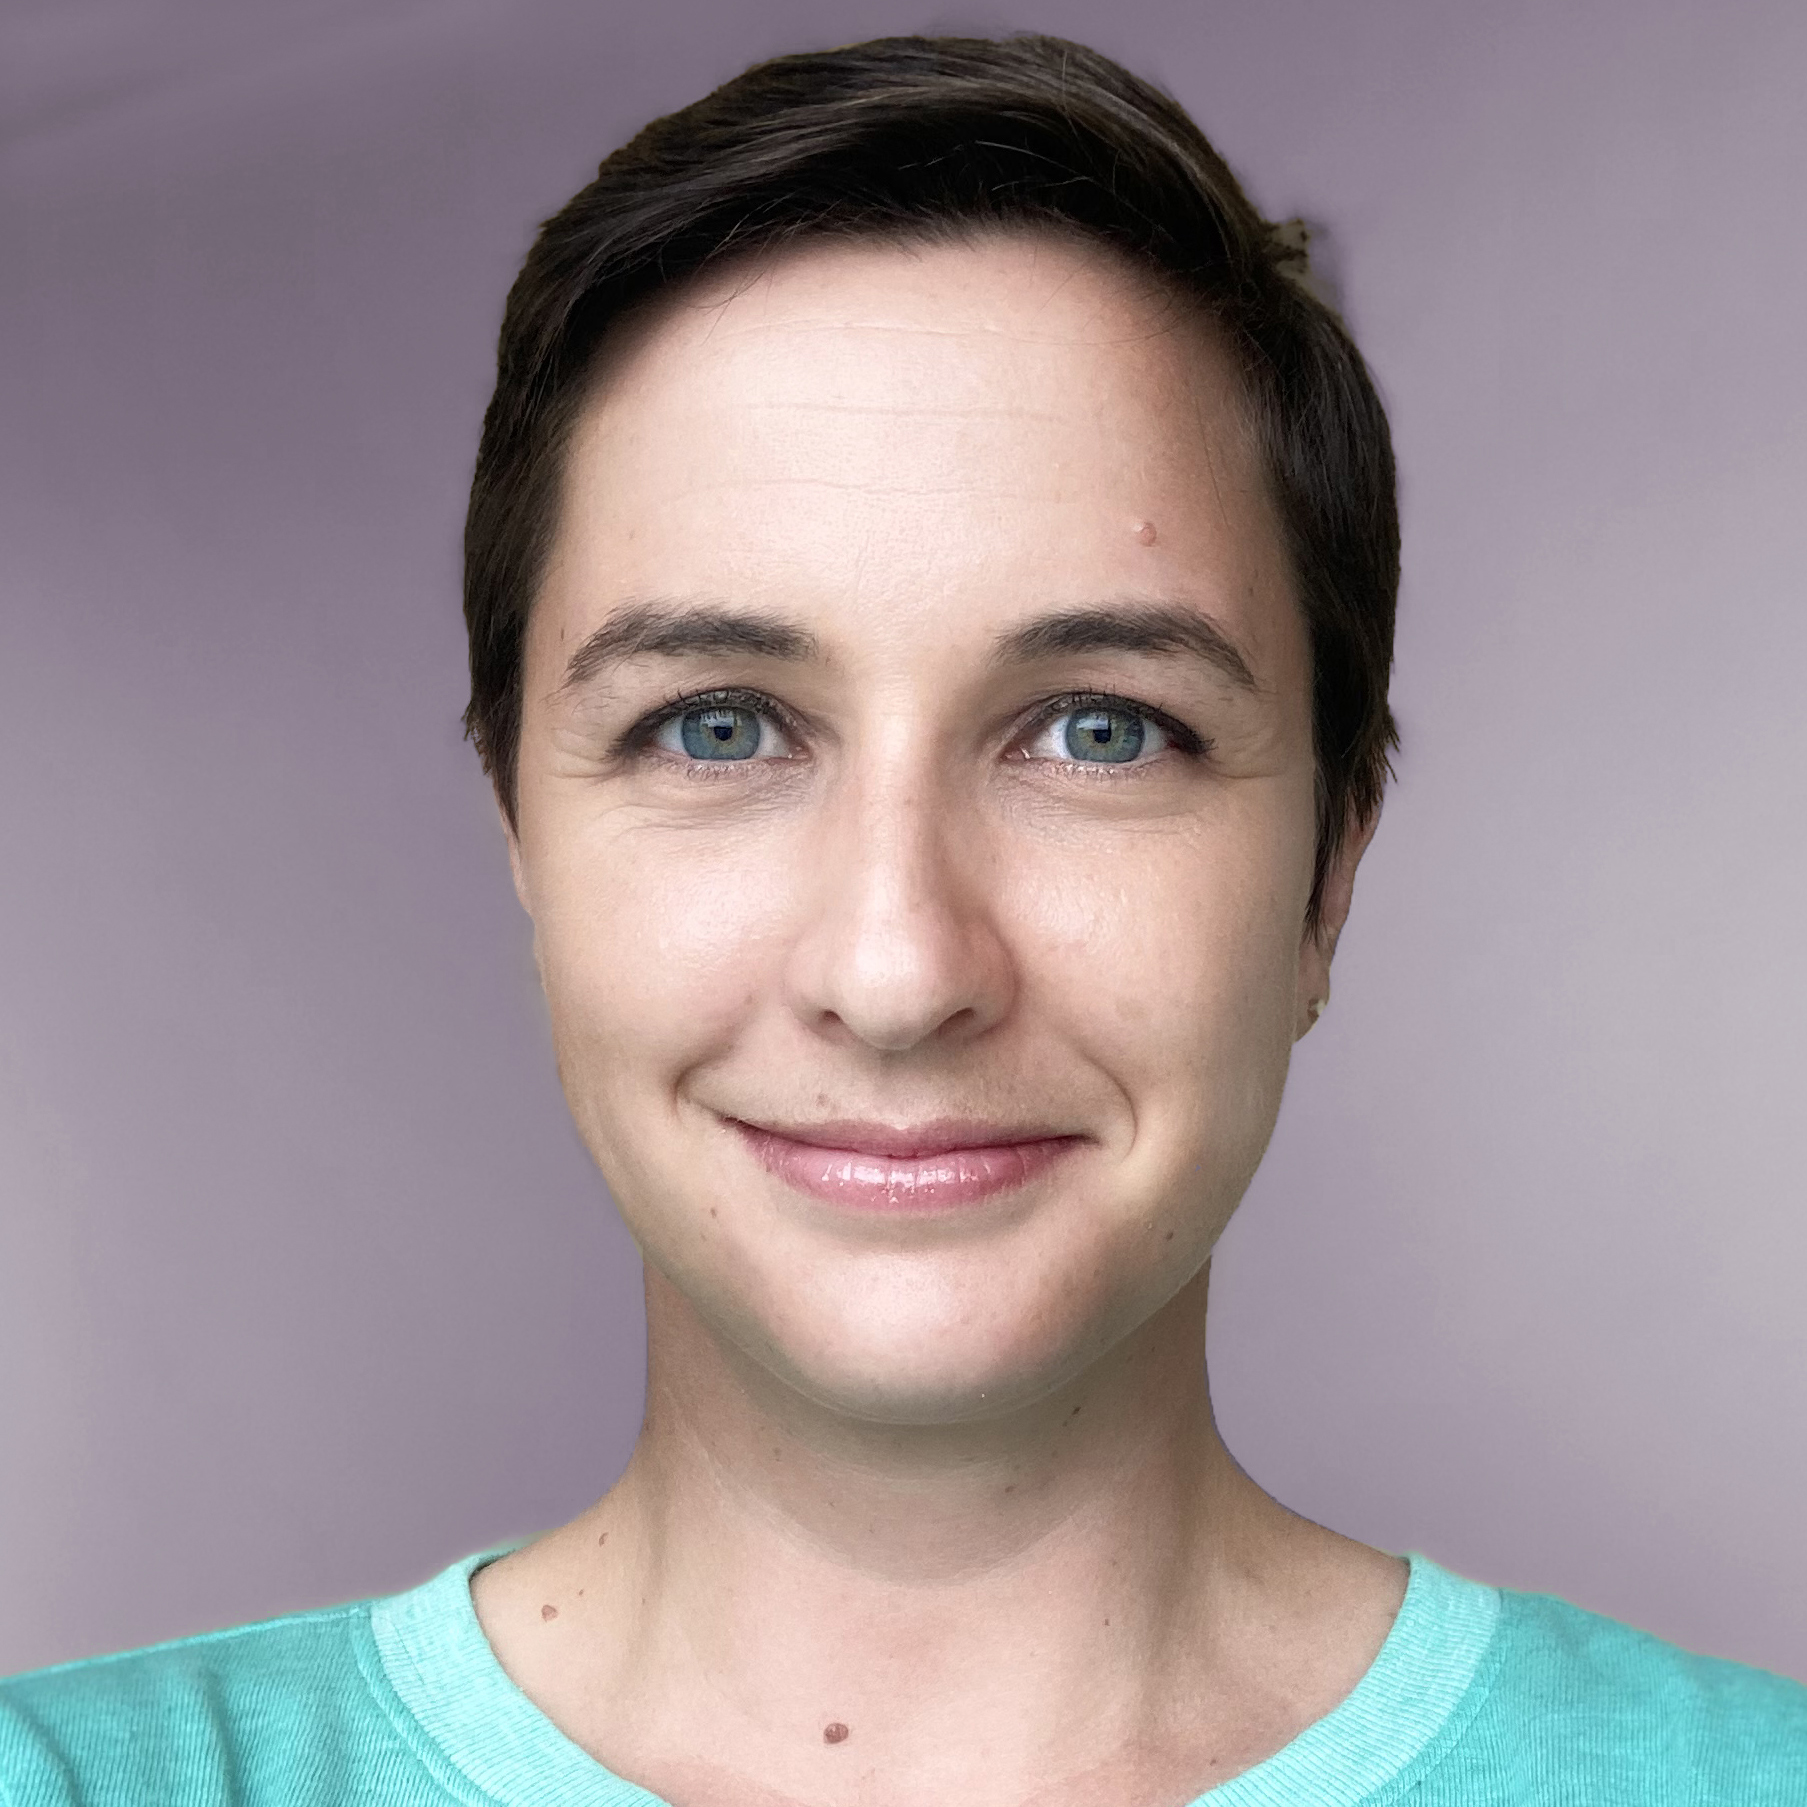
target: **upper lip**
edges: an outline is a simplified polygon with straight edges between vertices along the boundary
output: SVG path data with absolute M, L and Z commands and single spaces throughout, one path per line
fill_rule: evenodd
M 969 1120 L 945 1118 L 904 1126 L 852 1119 L 830 1119 L 803 1124 L 742 1122 L 744 1127 L 806 1145 L 895 1159 L 934 1157 L 959 1150 L 1064 1139 L 1063 1133 L 1042 1127 L 1004 1126 Z

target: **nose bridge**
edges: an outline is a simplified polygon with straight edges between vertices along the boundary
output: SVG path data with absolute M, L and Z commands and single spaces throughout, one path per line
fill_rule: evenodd
M 913 896 L 932 909 L 949 907 L 953 900 L 945 894 L 955 874 L 942 869 L 952 812 L 944 783 L 919 747 L 896 733 L 854 769 L 846 790 L 847 813 L 842 824 L 842 844 L 869 904 L 907 907 Z
M 870 1046 L 898 1052 L 947 1033 L 973 1033 L 995 1021 L 1007 1004 L 1011 987 L 1008 954 L 985 887 L 968 861 L 979 856 L 983 831 L 920 739 L 900 726 L 851 762 L 825 821 L 815 915 L 800 950 L 798 1006 L 819 1025 L 836 1023 Z

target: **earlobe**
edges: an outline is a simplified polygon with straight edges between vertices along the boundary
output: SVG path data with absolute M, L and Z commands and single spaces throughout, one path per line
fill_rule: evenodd
M 1320 994 L 1307 997 L 1295 1023 L 1293 1038 L 1295 1043 L 1300 1040 L 1314 1028 L 1328 1003 L 1328 981 L 1320 981 L 1323 987 Z

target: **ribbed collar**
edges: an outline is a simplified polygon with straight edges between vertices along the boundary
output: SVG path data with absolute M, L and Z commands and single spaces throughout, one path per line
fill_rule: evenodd
M 1199 1797 L 1195 1807 L 1355 1807 L 1412 1769 L 1436 1760 L 1468 1719 L 1462 1703 L 1475 1687 L 1500 1617 L 1498 1590 L 1458 1577 L 1415 1554 L 1399 1615 L 1374 1662 L 1349 1696 L 1275 1755 Z M 494 1656 L 477 1619 L 468 1585 L 476 1569 L 519 1545 L 510 1545 L 465 1557 L 419 1588 L 372 1603 L 372 1628 L 385 1673 L 405 1707 L 450 1763 L 489 1797 L 512 1807 L 666 1807 L 656 1796 L 611 1772 L 561 1733 L 511 1681 Z

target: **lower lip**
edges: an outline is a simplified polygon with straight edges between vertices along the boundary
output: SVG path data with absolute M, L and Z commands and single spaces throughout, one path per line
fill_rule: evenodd
M 743 1124 L 736 1125 L 763 1167 L 796 1190 L 844 1208 L 891 1214 L 930 1213 L 972 1205 L 1022 1187 L 1078 1147 L 1081 1137 L 1064 1137 L 953 1149 L 931 1155 L 898 1157 L 804 1143 Z

